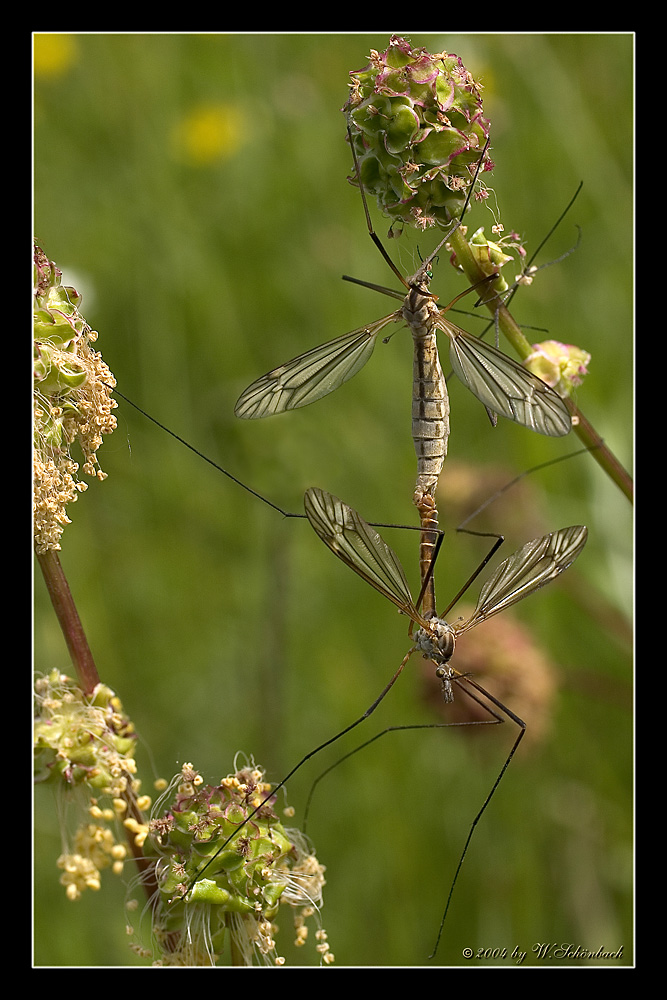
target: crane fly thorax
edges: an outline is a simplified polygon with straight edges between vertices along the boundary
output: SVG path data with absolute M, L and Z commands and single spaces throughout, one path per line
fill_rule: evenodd
M 454 653 L 455 645 L 455 631 L 444 619 L 435 616 L 427 620 L 428 628 L 420 627 L 415 636 L 415 644 L 418 649 L 439 665 L 446 664 Z
M 444 619 L 435 616 L 427 620 L 428 628 L 420 627 L 415 636 L 415 647 L 423 653 L 424 657 L 432 660 L 436 665 L 436 676 L 441 680 L 443 700 L 447 703 L 453 702 L 452 680 L 454 673 L 448 664 L 454 652 L 455 646 L 455 631 Z
M 433 331 L 433 320 L 440 313 L 435 301 L 435 297 L 423 286 L 413 285 L 406 296 L 401 310 L 403 318 L 410 328 L 414 337 L 431 335 Z

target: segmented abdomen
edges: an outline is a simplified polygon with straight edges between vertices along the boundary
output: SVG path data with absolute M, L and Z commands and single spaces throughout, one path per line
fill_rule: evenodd
M 434 300 L 413 291 L 407 296 L 403 309 L 403 315 L 412 332 L 414 345 L 412 419 L 412 434 L 418 462 L 418 472 L 415 490 L 414 502 L 418 505 L 425 494 L 434 495 L 438 479 L 446 457 L 449 432 L 449 402 L 447 388 L 438 357 L 435 327 L 432 320 L 439 314 Z

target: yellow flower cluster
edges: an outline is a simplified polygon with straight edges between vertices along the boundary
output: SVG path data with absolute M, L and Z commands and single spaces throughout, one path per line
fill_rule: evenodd
M 118 842 L 114 831 L 119 824 L 133 836 L 134 843 L 141 848 L 148 833 L 148 825 L 140 821 L 143 811 L 151 807 L 150 797 L 138 795 L 140 783 L 135 777 L 136 765 L 132 754 L 135 742 L 132 724 L 124 714 L 120 701 L 111 689 L 100 684 L 90 697 L 86 697 L 75 682 L 53 670 L 48 676 L 38 678 L 36 686 L 35 759 L 37 780 L 76 789 L 80 794 L 74 801 L 85 802 L 85 816 L 78 823 L 71 850 L 65 850 L 56 863 L 62 871 L 60 879 L 70 900 L 77 900 L 85 889 L 98 890 L 101 884 L 101 872 L 110 866 L 115 874 L 120 874 L 128 851 L 125 844 Z M 63 829 L 63 839 L 69 843 L 69 832 Z

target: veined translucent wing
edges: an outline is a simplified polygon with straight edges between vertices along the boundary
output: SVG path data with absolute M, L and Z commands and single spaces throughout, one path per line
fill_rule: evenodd
M 581 552 L 586 542 L 588 533 L 586 526 L 571 526 L 548 534 L 527 543 L 502 562 L 482 587 L 474 614 L 461 625 L 453 627 L 457 636 L 516 603 L 548 583 L 569 567 Z
M 319 488 L 310 488 L 305 491 L 304 502 L 305 512 L 314 530 L 325 543 L 341 560 L 421 626 L 426 624 L 415 607 L 403 569 L 397 556 L 376 531 L 368 525 L 355 510 L 336 497 Z
M 441 316 L 435 322 L 450 338 L 450 361 L 457 376 L 484 405 L 494 412 L 543 435 L 557 437 L 566 435 L 571 429 L 571 416 L 562 398 L 541 379 L 492 345 L 467 333 Z
M 327 342 L 295 358 L 254 381 L 239 397 L 235 406 L 235 416 L 246 419 L 261 418 L 307 405 L 329 394 L 355 375 L 368 361 L 373 351 L 378 333 L 390 323 L 401 319 L 401 313 L 397 311 L 375 322 Z

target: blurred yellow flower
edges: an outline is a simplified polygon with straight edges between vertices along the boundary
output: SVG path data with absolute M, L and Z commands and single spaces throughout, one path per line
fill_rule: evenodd
M 67 34 L 58 34 L 36 33 L 34 37 L 34 68 L 35 76 L 50 77 L 58 77 L 67 73 L 77 58 L 77 46 L 74 36 Z
M 172 131 L 172 141 L 174 152 L 178 158 L 194 165 L 204 166 L 231 156 L 239 149 L 242 143 L 242 113 L 236 106 L 224 104 L 210 104 L 197 107 L 175 125 Z

